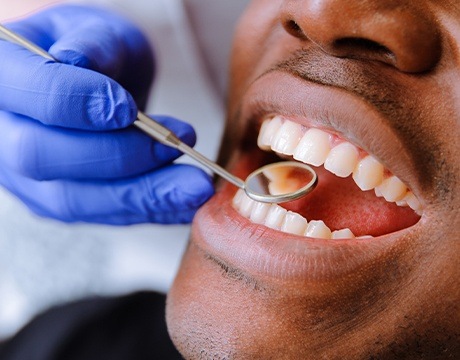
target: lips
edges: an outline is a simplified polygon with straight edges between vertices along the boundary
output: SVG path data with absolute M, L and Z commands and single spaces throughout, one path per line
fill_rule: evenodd
M 241 194 L 235 197 L 236 189 L 225 183 L 216 196 L 197 215 L 192 235 L 198 244 L 218 258 L 224 258 L 231 263 L 241 262 L 245 254 L 254 259 L 254 252 L 272 252 L 274 248 L 281 252 L 272 254 L 273 259 L 283 256 L 299 256 L 299 251 L 304 254 L 313 248 L 318 256 L 333 256 L 339 245 L 360 250 L 369 246 L 374 250 L 388 241 L 396 241 L 415 228 L 420 217 L 414 211 L 421 212 L 423 205 L 419 192 L 419 185 L 411 158 L 387 119 L 361 99 L 344 91 L 302 81 L 290 75 L 274 71 L 266 74 L 254 82 L 244 96 L 239 113 L 239 118 L 242 137 L 227 165 L 230 171 L 243 178 L 255 169 L 268 162 L 273 162 L 274 151 L 284 157 L 292 157 L 296 160 L 318 166 L 319 185 L 310 196 L 277 209 L 278 205 L 265 206 L 248 202 Z M 235 251 L 227 240 L 236 238 L 247 252 Z M 269 152 L 262 151 L 256 144 L 260 129 L 259 146 Z
M 413 225 L 418 218 L 413 212 L 398 208 L 410 206 L 413 210 L 421 212 L 421 205 L 408 187 L 370 155 L 347 141 L 319 129 L 308 128 L 281 116 L 274 116 L 264 121 L 258 136 L 258 144 L 260 148 L 274 151 L 285 156 L 291 156 L 295 159 L 311 165 L 324 166 L 319 172 L 321 186 L 313 196 L 285 205 L 289 212 L 277 205 L 258 204 L 247 197 L 240 190 L 234 198 L 233 204 L 240 214 L 259 224 L 267 226 L 273 229 L 294 234 L 329 239 L 355 238 L 354 233 L 361 236 L 372 235 L 379 235 L 395 231 Z M 358 188 L 362 190 L 374 190 L 376 195 L 398 206 L 390 205 L 368 194 L 361 194 Z M 356 185 L 340 178 L 347 178 L 352 175 Z M 333 229 L 325 224 L 334 225 Z M 324 169 L 335 175 L 331 176 Z M 340 229 L 340 225 L 347 227 Z

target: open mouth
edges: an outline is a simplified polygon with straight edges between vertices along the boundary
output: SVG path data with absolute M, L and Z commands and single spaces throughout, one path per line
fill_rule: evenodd
M 395 124 L 399 119 L 390 118 L 364 99 L 350 92 L 305 81 L 292 75 L 274 70 L 256 79 L 246 90 L 232 112 L 220 160 L 230 172 L 243 179 L 262 165 L 286 159 L 303 162 L 315 167 L 318 177 L 318 186 L 306 197 L 280 205 L 270 205 L 250 200 L 229 183 L 221 182 L 215 196 L 199 210 L 192 226 L 191 241 L 211 259 L 259 280 L 272 278 L 287 281 L 320 281 L 336 278 L 371 264 L 376 264 L 402 255 L 421 228 L 421 219 L 428 211 L 415 161 L 409 147 L 400 136 Z M 373 237 L 368 239 L 356 239 L 369 236 Z
M 314 238 L 329 239 L 342 239 L 365 238 L 383 235 L 409 227 L 417 223 L 423 211 L 421 204 L 414 194 L 399 178 L 395 176 L 370 154 L 338 135 L 313 127 L 309 127 L 282 116 L 276 115 L 264 118 L 260 129 L 257 142 L 259 149 L 275 153 L 283 159 L 288 158 L 314 166 L 318 174 L 319 184 L 312 194 L 305 198 L 281 205 L 267 204 L 254 201 L 245 195 L 243 191 L 238 191 L 233 199 L 233 207 L 243 216 L 253 223 L 286 233 Z

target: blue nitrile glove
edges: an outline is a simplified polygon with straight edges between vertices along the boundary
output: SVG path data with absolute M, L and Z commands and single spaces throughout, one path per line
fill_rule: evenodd
M 195 212 L 213 193 L 211 179 L 201 170 L 191 166 L 170 164 L 174 159 L 181 155 L 178 151 L 156 142 L 130 125 L 135 119 L 138 107 L 144 106 L 153 76 L 153 57 L 147 41 L 133 24 L 119 16 L 98 8 L 67 5 L 49 9 L 26 19 L 7 26 L 45 49 L 62 64 L 49 61 L 14 44 L 0 40 L 0 183 L 38 214 L 68 222 L 81 221 L 111 224 L 129 224 L 146 222 L 167 223 L 181 223 L 190 222 Z M 191 126 L 173 118 L 155 117 L 191 146 L 195 144 L 195 134 Z

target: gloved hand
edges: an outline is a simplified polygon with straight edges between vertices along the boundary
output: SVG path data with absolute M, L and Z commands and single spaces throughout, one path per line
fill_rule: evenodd
M 62 64 L 49 61 L 17 45 L 0 40 L 0 183 L 19 198 L 37 214 L 69 222 L 81 221 L 111 224 L 129 224 L 146 222 L 167 223 L 179 223 L 190 222 L 195 212 L 214 192 L 209 176 L 193 166 L 170 164 L 181 155 L 178 151 L 156 142 L 130 125 L 136 119 L 137 107 L 144 107 L 153 74 L 153 56 L 147 41 L 133 24 L 119 16 L 98 8 L 67 5 L 48 9 L 24 20 L 6 25 L 45 49 Z M 156 117 L 189 145 L 195 145 L 195 134 L 191 126 L 173 118 Z

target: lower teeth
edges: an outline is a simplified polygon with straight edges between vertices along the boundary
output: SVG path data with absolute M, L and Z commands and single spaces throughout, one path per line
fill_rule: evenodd
M 269 228 L 296 235 L 325 239 L 351 239 L 355 237 L 349 229 L 344 229 L 332 231 L 325 225 L 323 221 L 317 221 L 313 220 L 309 222 L 302 216 L 294 212 L 288 211 L 280 206 L 275 204 L 269 204 L 257 202 L 251 199 L 245 194 L 243 190 L 238 190 L 233 199 L 233 206 L 241 215 L 249 219 L 254 223 L 264 225 Z

